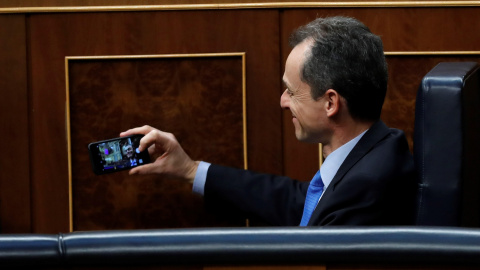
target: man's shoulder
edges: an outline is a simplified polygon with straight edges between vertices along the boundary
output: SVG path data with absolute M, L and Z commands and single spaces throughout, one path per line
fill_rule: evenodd
M 355 149 L 350 153 L 354 156 L 359 155 L 363 156 L 357 160 L 356 165 L 351 169 L 356 173 L 365 173 L 371 175 L 376 176 L 380 179 L 386 177 L 386 175 L 393 175 L 398 174 L 405 175 L 410 175 L 414 170 L 413 156 L 410 151 L 407 140 L 403 131 L 398 129 L 387 127 L 385 124 L 381 123 L 380 127 L 376 126 L 373 130 L 368 130 L 375 133 L 366 133 L 365 140 L 361 140 Z
M 368 151 L 372 149 L 379 148 L 386 148 L 393 147 L 398 150 L 402 152 L 409 151 L 408 143 L 405 134 L 402 130 L 386 126 L 382 121 L 378 121 L 369 129 L 359 142 L 358 148 L 368 148 Z

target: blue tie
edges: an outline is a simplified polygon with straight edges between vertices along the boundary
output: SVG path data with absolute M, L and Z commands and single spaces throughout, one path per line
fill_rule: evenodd
M 318 171 L 315 175 L 311 181 L 309 185 L 305 202 L 304 210 L 300 226 L 305 226 L 307 225 L 316 206 L 322 193 L 324 188 L 324 184 L 321 178 L 320 171 Z

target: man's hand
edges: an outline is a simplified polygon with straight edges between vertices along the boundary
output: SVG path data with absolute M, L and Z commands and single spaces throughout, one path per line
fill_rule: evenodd
M 197 161 L 193 161 L 185 152 L 178 142 L 173 134 L 164 132 L 149 126 L 142 126 L 144 127 L 134 128 L 119 134 L 122 137 L 134 134 L 141 134 L 145 135 L 140 142 L 139 150 L 143 151 L 148 148 L 152 163 L 136 167 L 129 171 L 130 175 L 137 174 L 163 174 L 182 178 L 191 183 L 193 182 L 199 162 Z

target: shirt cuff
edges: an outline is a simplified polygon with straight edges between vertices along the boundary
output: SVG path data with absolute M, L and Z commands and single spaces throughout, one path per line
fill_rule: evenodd
M 192 192 L 196 194 L 198 194 L 202 196 L 204 195 L 204 190 L 208 169 L 211 164 L 206 162 L 200 161 L 199 165 L 197 169 L 196 174 L 194 179 Z

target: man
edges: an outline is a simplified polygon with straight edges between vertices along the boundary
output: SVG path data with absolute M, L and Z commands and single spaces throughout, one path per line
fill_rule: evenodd
M 273 225 L 402 225 L 413 224 L 415 189 L 413 161 L 403 132 L 386 127 L 379 119 L 386 92 L 388 75 L 381 39 L 360 22 L 351 18 L 334 17 L 318 19 L 300 28 L 292 35 L 291 42 L 293 48 L 287 59 L 283 79 L 286 89 L 281 98 L 281 107 L 291 112 L 297 140 L 309 143 L 322 143 L 325 160 L 320 170 L 310 183 L 296 181 L 286 177 L 260 174 L 191 160 L 172 135 L 147 126 L 123 132 L 121 136 L 139 133 L 147 135 L 141 140 L 140 151 L 148 147 L 154 163 L 132 169 L 130 174 L 145 174 L 149 173 L 168 174 L 183 178 L 194 183 L 194 191 L 203 194 L 206 200 L 231 204 L 243 212 L 256 216 Z
M 128 166 L 132 167 L 134 166 L 138 166 L 136 157 L 134 156 L 134 152 L 133 148 L 131 144 L 126 144 L 122 146 L 122 151 L 123 155 L 128 162 Z

